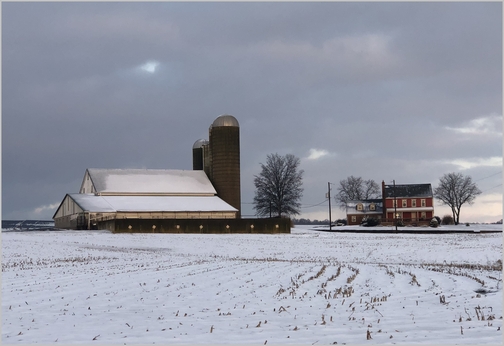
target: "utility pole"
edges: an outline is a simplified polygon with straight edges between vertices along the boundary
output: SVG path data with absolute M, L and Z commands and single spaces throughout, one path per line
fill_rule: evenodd
M 397 232 L 397 204 L 396 193 L 395 180 L 393 180 L 393 184 L 394 190 L 393 188 L 394 194 L 394 217 L 395 229 Z
M 330 184 L 332 183 L 328 182 L 328 195 L 327 193 L 329 204 L 329 225 L 330 231 L 332 231 L 332 227 L 331 214 L 331 202 L 330 189 L 331 191 Z

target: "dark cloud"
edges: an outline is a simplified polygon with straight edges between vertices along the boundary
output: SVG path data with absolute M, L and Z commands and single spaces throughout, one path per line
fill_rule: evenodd
M 301 157 L 305 176 L 304 206 L 323 201 L 328 181 L 337 182 L 352 174 L 379 181 L 395 179 L 404 183 L 429 182 L 435 184 L 442 174 L 461 169 L 460 161 L 476 163 L 465 169 L 476 179 L 501 168 L 487 162 L 502 155 L 502 3 L 17 3 L 2 3 L 2 193 L 4 218 L 30 217 L 38 207 L 38 215 L 51 218 L 53 210 L 47 207 L 60 202 L 66 192 L 75 192 L 87 167 L 116 168 L 133 167 L 191 169 L 191 145 L 199 138 L 208 138 L 208 127 L 220 113 L 235 114 L 241 125 L 242 171 L 242 194 L 244 204 L 253 200 L 253 178 L 269 153 L 291 153 Z M 471 133 L 455 130 L 469 127 L 479 117 L 500 128 L 494 133 Z M 483 181 L 488 189 L 502 182 L 499 175 Z M 310 150 L 326 151 L 327 155 L 309 160 Z M 156 68 L 150 72 L 141 68 L 151 61 Z M 245 215 L 254 213 L 249 204 L 245 204 Z

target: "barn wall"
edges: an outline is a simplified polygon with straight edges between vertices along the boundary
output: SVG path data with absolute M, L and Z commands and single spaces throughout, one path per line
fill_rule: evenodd
M 221 219 L 236 218 L 236 212 L 171 212 L 168 211 L 164 212 L 118 212 L 115 218 L 118 219 Z
M 84 176 L 79 193 L 94 193 L 95 191 L 92 181 L 90 178 L 88 171 L 86 170 L 85 176 Z
M 291 221 L 285 218 L 273 218 L 271 219 L 182 219 L 178 220 L 170 219 L 117 219 L 98 223 L 98 229 L 108 229 L 117 233 L 125 232 L 136 233 L 220 233 L 224 234 L 229 233 L 290 233 Z
M 97 229 L 97 220 L 111 220 L 115 218 L 115 213 L 90 213 L 81 211 L 74 214 L 56 218 L 54 218 L 55 228 L 64 229 L 78 230 Z
M 58 218 L 54 218 L 55 226 L 55 228 L 62 229 L 83 229 L 79 227 L 79 221 L 82 221 L 82 213 L 80 214 L 76 214 L 63 216 Z
M 73 215 L 82 212 L 82 209 L 77 205 L 73 199 L 72 199 L 67 195 L 64 199 L 62 203 L 55 216 L 55 218 L 60 218 L 66 216 Z
M 54 220 L 55 224 L 55 228 L 62 229 L 71 229 L 71 223 L 70 216 L 63 216 L 61 217 L 55 217 Z

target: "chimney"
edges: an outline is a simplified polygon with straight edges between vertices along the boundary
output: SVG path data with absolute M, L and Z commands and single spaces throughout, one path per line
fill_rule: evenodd
M 382 219 L 385 220 L 386 220 L 387 215 L 386 204 L 385 184 L 384 180 L 382 180 L 382 205 L 383 203 L 382 211 Z

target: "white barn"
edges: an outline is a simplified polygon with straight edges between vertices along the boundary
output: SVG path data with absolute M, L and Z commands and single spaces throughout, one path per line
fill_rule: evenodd
M 209 140 L 197 140 L 193 146 L 193 170 L 143 169 L 87 169 L 85 173 L 78 193 L 66 194 L 53 216 L 56 228 L 65 229 L 106 229 L 113 232 L 156 233 L 290 233 L 290 220 L 273 218 L 267 219 L 241 219 L 241 206 L 240 167 L 240 146 L 239 125 L 237 119 L 231 115 L 225 114 L 216 118 L 209 129 Z
M 204 171 L 192 170 L 131 169 L 130 169 L 86 169 L 79 193 L 67 194 L 57 209 L 53 217 L 56 228 L 71 229 L 90 229 L 99 224 L 111 229 L 114 225 L 105 221 L 123 219 L 151 220 L 168 219 L 174 220 L 181 219 L 233 219 L 237 217 L 238 210 L 219 198 L 215 189 Z

